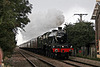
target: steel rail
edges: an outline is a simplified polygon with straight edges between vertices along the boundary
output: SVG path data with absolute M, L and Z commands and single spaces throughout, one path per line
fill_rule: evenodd
M 30 64 L 34 67 L 39 67 L 37 66 L 31 61 L 21 52 L 19 50 L 19 52 Z
M 69 61 L 75 62 L 87 65 L 95 67 L 100 67 L 100 66 L 95 65 L 86 63 L 84 62 L 77 61 L 69 59 Z
M 37 59 L 53 67 L 57 67 L 51 63 L 44 60 L 38 57 L 32 55 L 24 51 L 22 51 L 29 55 L 36 58 Z

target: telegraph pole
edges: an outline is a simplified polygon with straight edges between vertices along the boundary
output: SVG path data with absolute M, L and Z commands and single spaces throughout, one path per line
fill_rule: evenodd
M 75 15 L 79 15 L 80 17 L 79 22 L 82 22 L 82 16 L 85 15 L 89 15 L 87 14 L 73 14 Z

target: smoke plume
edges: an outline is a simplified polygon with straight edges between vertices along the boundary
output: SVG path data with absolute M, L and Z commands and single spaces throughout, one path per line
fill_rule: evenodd
M 51 29 L 56 28 L 61 25 L 64 21 L 64 17 L 63 12 L 59 11 L 60 10 L 56 10 L 52 9 L 54 10 L 49 10 L 46 12 L 35 12 L 30 15 L 30 19 L 31 21 L 27 26 L 26 24 L 25 31 L 27 32 L 21 32 L 22 36 L 20 36 L 22 41 L 23 42 L 31 39 L 43 34 L 45 32 L 50 30 Z M 21 44 L 19 42 L 20 40 L 16 43 L 19 44 Z

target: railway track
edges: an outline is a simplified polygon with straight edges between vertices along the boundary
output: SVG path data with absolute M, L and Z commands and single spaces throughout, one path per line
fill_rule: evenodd
M 37 57 L 31 54 L 32 53 L 24 52 L 29 55 L 36 58 L 52 67 L 58 67 L 56 64 L 52 64 L 52 63 L 57 62 L 58 64 L 61 63 L 62 66 L 59 66 L 59 67 L 66 67 L 66 66 L 68 67 L 100 67 L 100 66 L 97 65 L 94 65 L 94 64 L 89 64 L 89 63 L 81 62 L 81 61 L 77 61 L 72 59 L 68 59 L 68 60 L 61 60 L 61 59 L 60 60 L 57 60 L 57 59 L 52 59 L 52 61 L 51 60 L 50 61 L 46 61 L 44 59 L 40 58 L 38 56 Z M 65 64 L 66 66 L 62 65 Z M 69 66 L 67 66 L 68 64 Z M 50 58 L 49 58 L 50 59 Z M 51 63 L 50 63 L 51 62 Z M 41 67 L 42 67 L 42 66 Z
M 34 56 L 26 52 L 20 51 L 20 53 L 30 64 L 34 67 L 57 67 L 51 63 L 48 62 L 44 60 Z
M 86 65 L 94 67 L 100 67 L 100 66 L 99 66 L 92 64 L 87 63 L 83 62 L 70 59 L 68 60 L 70 61 L 80 63 Z
M 100 66 L 89 64 L 82 62 L 72 60 L 68 59 L 70 60 L 58 60 L 60 61 L 67 64 L 77 67 L 100 67 Z
M 38 67 L 30 60 L 21 52 L 20 53 L 30 64 L 34 67 Z

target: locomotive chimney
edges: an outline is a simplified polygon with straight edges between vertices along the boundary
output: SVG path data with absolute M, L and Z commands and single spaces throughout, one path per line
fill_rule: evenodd
M 58 27 L 58 30 L 62 30 L 62 27 Z

